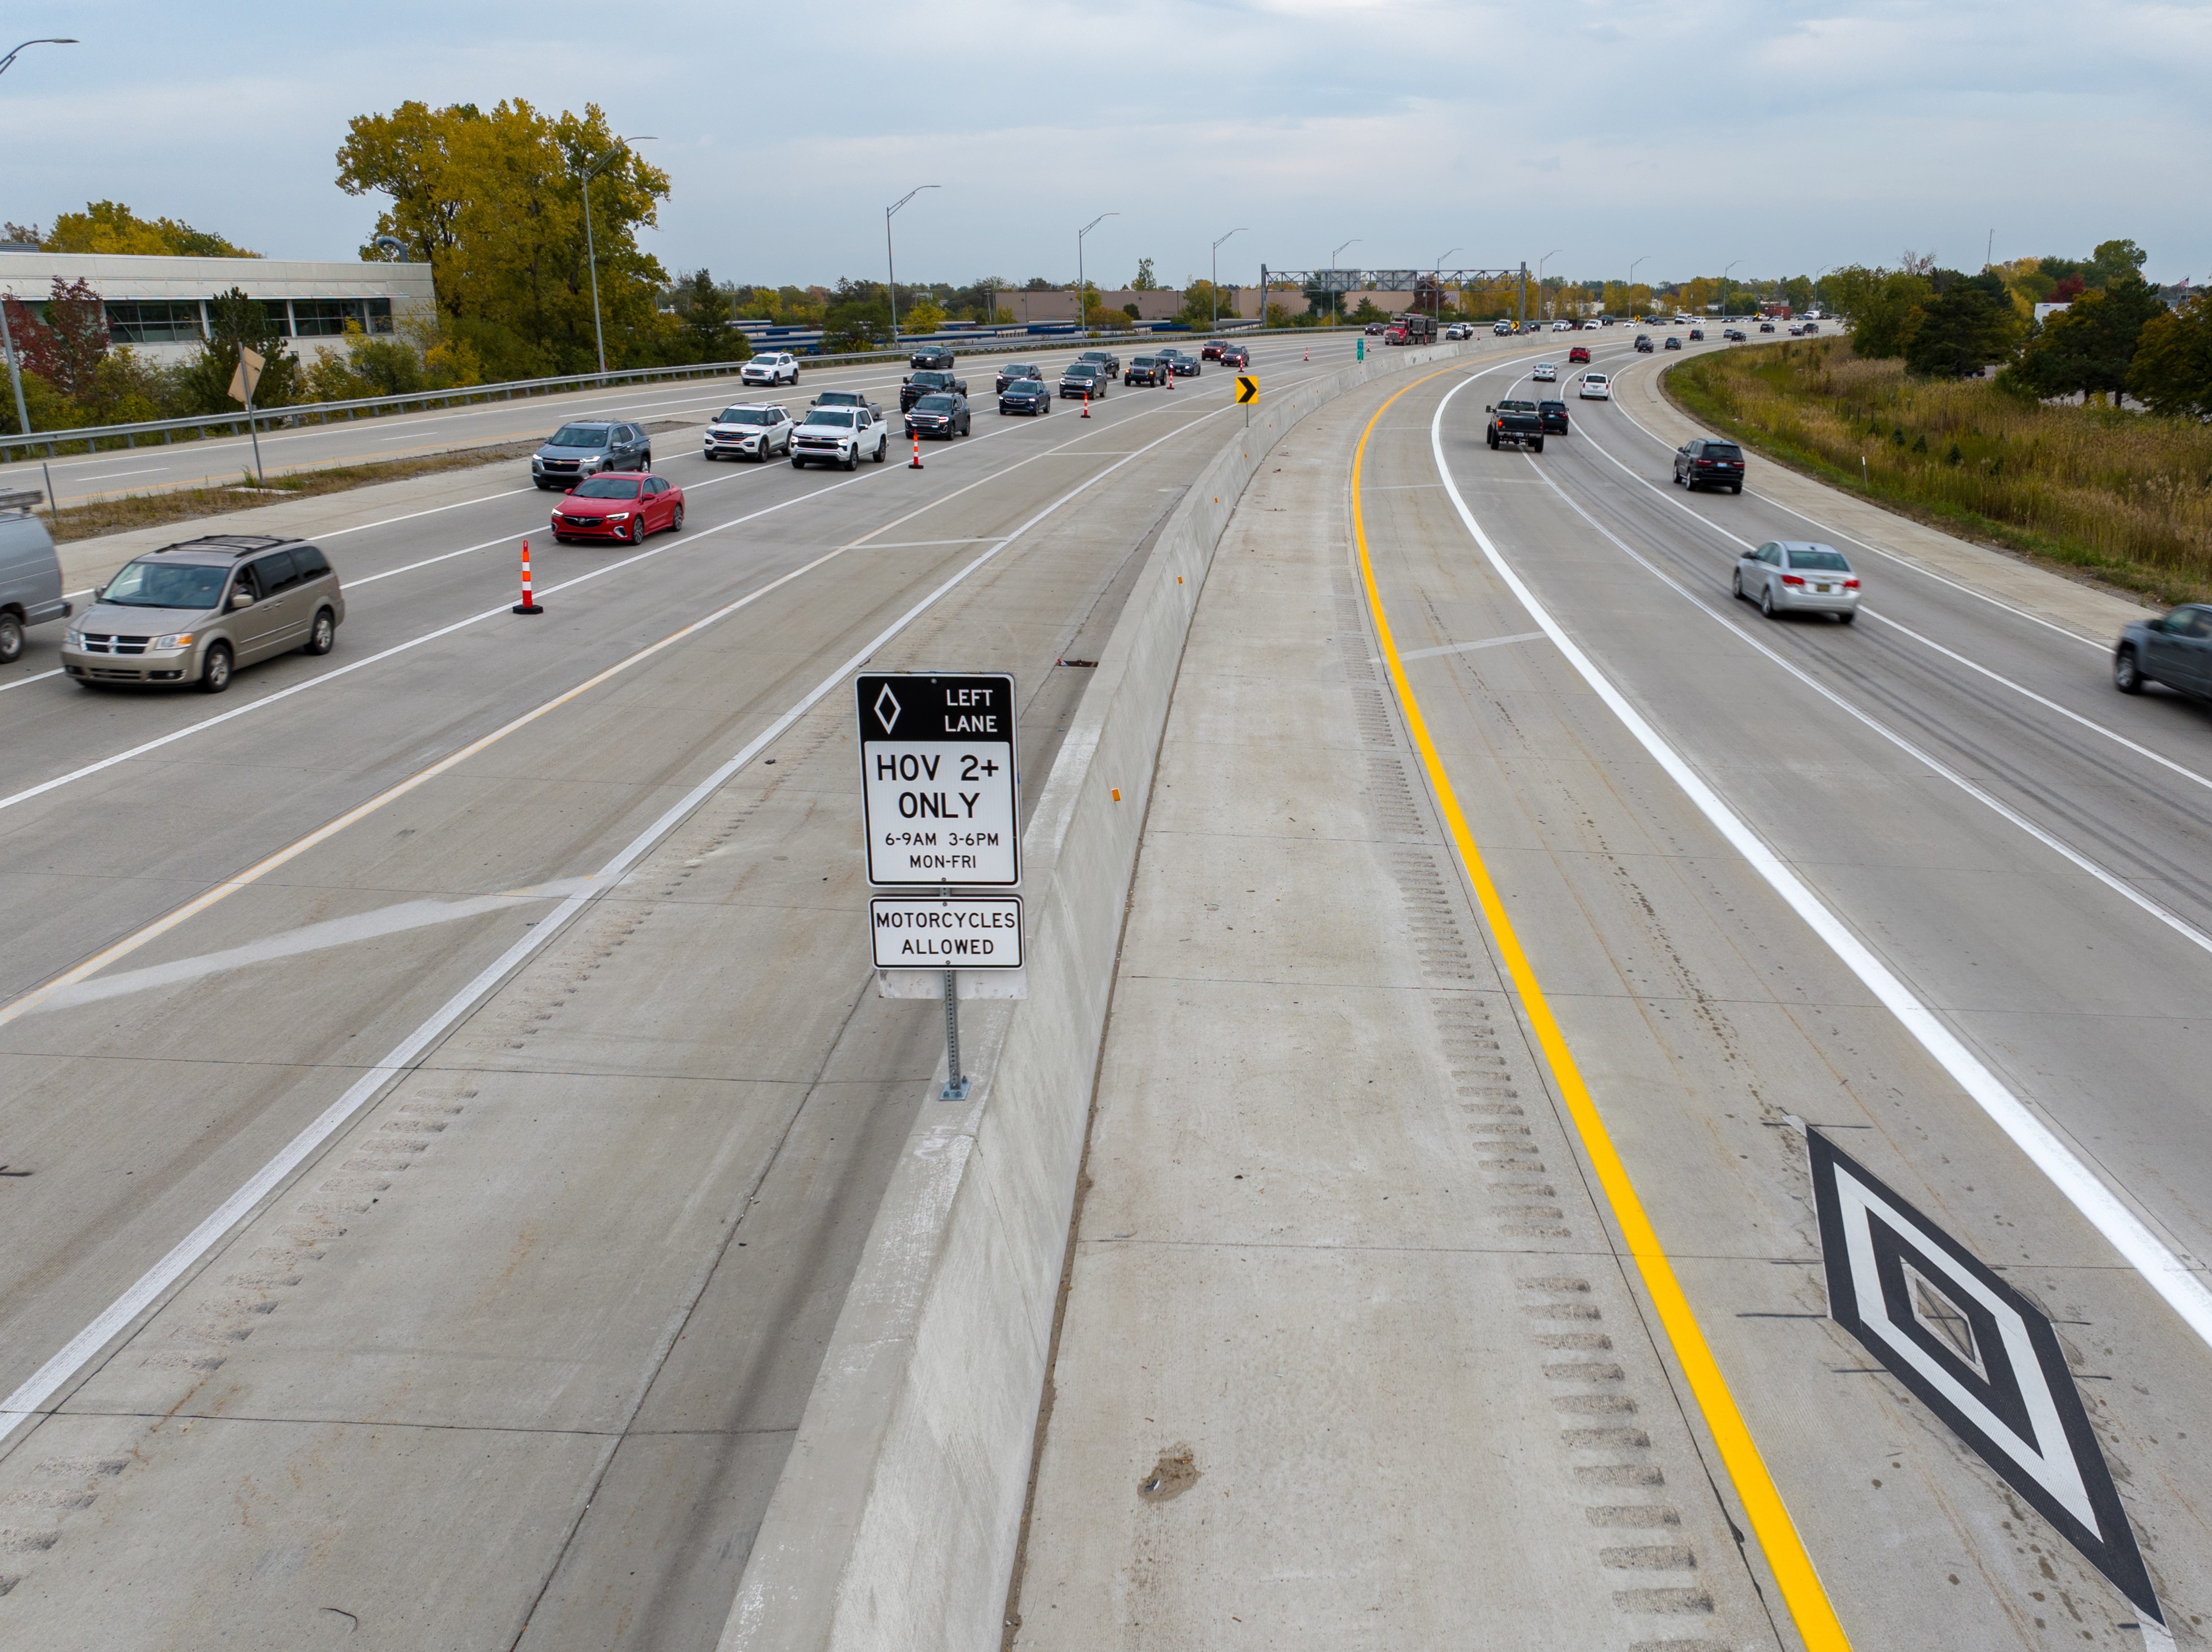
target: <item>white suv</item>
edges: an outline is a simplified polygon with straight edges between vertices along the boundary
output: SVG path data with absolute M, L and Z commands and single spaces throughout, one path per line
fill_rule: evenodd
M 779 452 L 789 453 L 794 427 L 787 410 L 780 406 L 769 404 L 739 404 L 721 410 L 707 427 L 702 436 L 702 458 L 710 462 L 726 458 L 743 458 L 763 463 Z
M 799 381 L 799 364 L 796 357 L 787 352 L 776 352 L 756 356 L 744 364 L 739 375 L 742 384 L 775 386 L 787 384 L 796 386 Z

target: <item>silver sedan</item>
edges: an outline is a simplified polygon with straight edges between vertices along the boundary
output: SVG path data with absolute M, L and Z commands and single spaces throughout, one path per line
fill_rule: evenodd
M 1770 542 L 1741 556 L 1732 581 L 1732 593 L 1739 599 L 1754 601 L 1769 619 L 1787 612 L 1830 613 L 1846 625 L 1856 619 L 1862 584 L 1842 554 L 1827 544 L 1808 542 Z

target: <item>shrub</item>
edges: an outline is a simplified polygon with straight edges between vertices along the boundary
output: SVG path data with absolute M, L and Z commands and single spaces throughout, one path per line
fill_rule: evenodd
M 1864 458 L 1867 490 L 1883 500 L 1975 535 L 2097 571 L 2115 581 L 2173 600 L 2212 594 L 2212 425 L 2093 406 L 2048 405 L 1984 380 L 1934 380 L 1914 378 L 1895 360 L 1865 360 L 1849 337 L 1805 341 L 1696 358 L 1670 370 L 1665 383 L 1690 410 L 1741 440 L 1856 492 Z

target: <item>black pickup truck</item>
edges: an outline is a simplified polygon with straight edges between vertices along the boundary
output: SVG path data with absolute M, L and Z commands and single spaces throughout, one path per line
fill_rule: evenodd
M 968 384 L 948 371 L 920 371 L 902 380 L 899 399 L 900 411 L 903 414 L 924 396 L 942 393 L 957 393 L 964 397 L 968 392 Z
M 1509 399 L 1486 408 L 1489 416 L 1486 444 L 1494 450 L 1510 445 L 1541 453 L 1544 447 L 1544 429 L 1537 404 L 1532 401 Z

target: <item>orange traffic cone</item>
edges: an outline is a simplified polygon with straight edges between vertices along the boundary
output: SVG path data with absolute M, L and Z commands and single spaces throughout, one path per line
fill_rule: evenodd
M 918 432 L 913 434 L 913 456 L 908 468 L 918 471 L 925 468 L 920 458 L 919 436 Z
M 1086 419 L 1091 417 L 1091 392 L 1086 389 L 1084 398 L 1081 416 Z
M 1304 361 L 1310 363 L 1310 347 L 1306 347 L 1304 355 Z
M 520 544 L 520 574 L 521 601 L 510 610 L 518 615 L 539 615 L 544 610 L 534 599 L 530 554 L 528 542 L 526 538 Z

